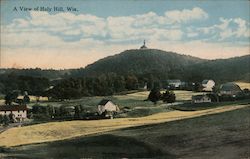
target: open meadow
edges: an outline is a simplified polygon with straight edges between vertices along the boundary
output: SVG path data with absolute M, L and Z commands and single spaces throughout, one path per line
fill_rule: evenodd
M 235 82 L 236 84 L 240 86 L 241 89 L 250 89 L 250 83 L 244 82 L 242 82 L 238 81 L 240 82 Z
M 248 158 L 250 155 L 249 149 L 250 143 L 250 137 L 248 132 L 250 131 L 250 105 L 233 110 L 220 113 L 201 116 L 199 115 L 194 118 L 175 121 L 155 123 L 148 125 L 128 127 L 111 131 L 105 131 L 86 136 L 81 136 L 69 139 L 39 144 L 31 144 L 20 146 L 5 148 L 0 149 L 0 156 L 8 158 L 123 158 L 209 158 L 225 158 L 229 159 L 240 158 Z M 53 127 L 61 124 L 50 125 L 50 131 L 44 132 L 44 137 L 52 134 L 56 137 L 64 135 L 64 131 L 70 128 L 75 132 L 78 128 L 82 126 L 82 132 L 86 132 L 91 127 L 84 127 L 83 122 L 75 124 L 80 121 L 74 121 L 69 128 L 70 123 L 65 124 L 64 130 L 56 131 Z M 29 132 L 22 133 L 22 130 L 27 128 L 15 128 L 18 133 L 20 138 L 27 137 L 24 141 L 29 141 L 29 136 L 42 135 L 41 131 L 38 131 L 39 127 L 29 128 Z M 16 138 L 12 141 L 7 142 L 12 146 L 17 145 L 14 141 L 18 140 Z M 101 120 L 96 127 L 99 128 L 104 125 Z M 170 117 L 166 113 L 164 117 Z M 10 135 L 14 138 L 15 134 Z M 5 140 L 10 137 L 6 136 Z M 2 135 L 1 141 L 4 139 Z M 106 120 L 109 121 L 116 121 L 114 120 Z M 147 119 L 142 120 L 146 122 Z M 4 133 L 10 133 L 12 131 Z

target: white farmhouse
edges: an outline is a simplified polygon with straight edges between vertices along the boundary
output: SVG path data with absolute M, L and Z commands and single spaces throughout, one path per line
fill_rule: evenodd
M 13 117 L 19 121 L 22 121 L 27 118 L 27 110 L 28 110 L 26 105 L 2 105 L 4 106 L 0 106 L 0 115 L 6 115 L 13 114 Z
M 204 80 L 202 81 L 203 91 L 212 91 L 215 85 L 215 82 L 214 81 L 210 79 L 211 80 Z
M 103 101 L 102 99 L 98 105 L 98 114 L 100 115 L 104 113 L 104 112 L 108 113 L 112 113 L 117 112 L 119 111 L 119 107 L 112 102 L 112 101 L 105 99 L 103 99 Z

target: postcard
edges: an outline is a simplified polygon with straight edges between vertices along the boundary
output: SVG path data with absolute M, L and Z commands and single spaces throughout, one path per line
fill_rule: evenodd
M 185 158 L 250 158 L 250 135 L 250 37 L 250 1 L 246 0 L 235 1 L 229 0 L 105 0 L 0 0 L 1 17 L 0 22 L 1 27 L 0 42 L 0 158 L 49 158 L 53 159 L 70 158 Z

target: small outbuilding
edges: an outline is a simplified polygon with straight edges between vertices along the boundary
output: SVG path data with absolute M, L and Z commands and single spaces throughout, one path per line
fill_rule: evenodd
M 210 79 L 211 80 L 204 80 L 202 81 L 203 91 L 210 91 L 211 92 L 215 86 L 215 82 L 214 81 Z
M 106 99 L 104 99 L 100 101 L 98 105 L 98 114 L 100 115 L 104 113 L 107 113 L 104 115 L 108 114 L 112 114 L 117 112 L 120 111 L 119 107 L 112 102 L 113 101 Z
M 192 96 L 192 103 L 211 103 L 212 101 L 210 97 L 206 95 L 195 95 L 197 96 Z

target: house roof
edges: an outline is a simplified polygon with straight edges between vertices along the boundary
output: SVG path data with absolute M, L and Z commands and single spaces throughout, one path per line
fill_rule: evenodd
M 173 79 L 175 80 L 167 80 L 168 83 L 181 83 L 181 80 L 177 79 Z
M 204 80 L 203 79 L 202 84 L 206 84 L 210 81 L 214 81 L 212 80 Z
M 23 110 L 27 110 L 27 106 L 25 105 L 4 105 L 0 106 L 0 111 L 17 111 L 20 110 L 18 111 Z
M 239 91 L 240 93 L 241 89 L 237 84 L 230 82 L 228 83 L 224 83 L 226 84 L 221 85 L 220 90 L 223 91 Z
M 202 84 L 207 84 L 209 80 L 204 80 L 203 79 Z
M 99 103 L 98 105 L 105 105 L 111 100 L 106 99 L 102 99 Z

